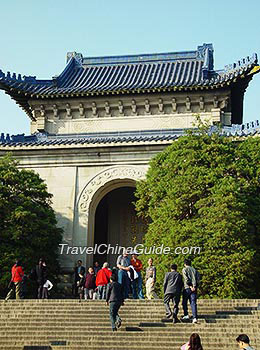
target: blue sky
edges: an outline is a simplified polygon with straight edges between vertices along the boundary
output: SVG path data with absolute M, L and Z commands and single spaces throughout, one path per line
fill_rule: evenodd
M 221 69 L 225 65 L 234 62 L 255 52 L 260 55 L 260 27 L 259 23 L 260 1 L 222 0 L 217 1 L 199 0 L 180 1 L 172 0 L 120 0 L 76 0 L 72 1 L 64 0 L 46 0 L 42 1 L 28 0 L 14 0 L 10 1 L 1 1 L 0 41 L 0 69 L 25 75 L 36 75 L 37 78 L 48 79 L 62 71 L 65 65 L 66 53 L 70 51 L 81 52 L 84 57 L 95 56 L 179 51 L 186 50 L 194 50 L 203 43 L 214 43 L 215 69 Z M 1 123 L 0 132 L 14 134 L 21 133 L 30 134 L 29 118 L 15 103 L 9 96 L 0 91 L 0 119 Z M 260 74 L 255 76 L 248 88 L 245 96 L 244 121 L 260 119 Z

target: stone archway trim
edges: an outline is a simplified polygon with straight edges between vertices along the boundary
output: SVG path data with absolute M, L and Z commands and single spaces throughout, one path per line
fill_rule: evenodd
M 122 165 L 120 166 L 114 166 L 103 170 L 96 175 L 91 179 L 89 181 L 86 185 L 81 193 L 78 204 L 79 215 L 82 214 L 88 216 L 90 204 L 97 190 L 105 185 L 105 184 L 114 180 L 127 179 L 136 181 L 144 178 L 147 171 L 148 166 L 138 166 Z

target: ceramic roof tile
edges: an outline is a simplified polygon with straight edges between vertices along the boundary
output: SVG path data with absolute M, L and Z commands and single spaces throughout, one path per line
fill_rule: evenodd
M 248 57 L 230 65 L 225 66 L 224 70 L 215 71 L 213 64 L 213 48 L 212 44 L 204 44 L 193 51 L 189 51 L 170 53 L 121 56 L 103 57 L 83 58 L 81 54 L 73 53 L 68 53 L 68 62 L 63 72 L 59 75 L 50 80 L 38 80 L 33 76 L 25 77 L 22 79 L 20 73 L 17 77 L 15 73 L 11 76 L 9 72 L 5 75 L 0 69 L 0 89 L 4 90 L 16 100 L 27 112 L 30 116 L 30 109 L 27 100 L 32 97 L 43 98 L 69 96 L 79 93 L 84 95 L 93 94 L 99 94 L 115 92 L 119 93 L 130 92 L 134 93 L 151 89 L 156 90 L 163 88 L 166 89 L 192 88 L 217 87 L 220 83 L 224 84 L 239 76 L 251 71 L 257 64 L 257 57 L 255 53 L 251 58 Z

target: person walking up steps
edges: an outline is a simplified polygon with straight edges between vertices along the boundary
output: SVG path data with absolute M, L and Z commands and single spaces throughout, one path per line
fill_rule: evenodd
M 171 268 L 171 272 L 166 273 L 164 281 L 164 304 L 166 312 L 166 317 L 169 318 L 173 318 L 173 323 L 177 322 L 178 309 L 179 311 L 178 305 L 179 305 L 182 288 L 183 286 L 182 277 L 177 271 L 177 265 L 172 263 Z M 169 304 L 171 299 L 174 305 L 173 312 L 172 311 Z
M 191 262 L 189 259 L 185 259 L 184 262 L 184 267 L 182 271 L 184 283 L 183 298 L 183 302 L 182 302 L 184 314 L 182 320 L 188 320 L 189 318 L 188 312 L 188 308 L 187 304 L 189 299 L 189 301 L 191 306 L 193 318 L 193 323 L 197 323 L 197 289 L 199 281 L 199 274 L 196 269 L 191 266 Z
M 110 279 L 110 283 L 108 286 L 107 291 L 106 302 L 110 309 L 110 317 L 111 321 L 112 331 L 117 331 L 118 328 L 120 328 L 122 321 L 118 313 L 119 310 L 122 305 L 124 305 L 124 295 L 123 288 L 122 284 L 121 284 L 116 281 L 116 277 L 115 275 L 111 275 Z
M 16 299 L 20 299 L 21 297 L 21 287 L 22 279 L 24 275 L 24 272 L 21 266 L 21 262 L 18 260 L 16 260 L 16 262 L 13 266 L 11 271 L 12 275 L 11 281 L 10 281 L 9 285 L 9 289 L 10 289 L 5 299 L 5 301 L 9 300 L 13 295 L 15 293 L 16 295 Z

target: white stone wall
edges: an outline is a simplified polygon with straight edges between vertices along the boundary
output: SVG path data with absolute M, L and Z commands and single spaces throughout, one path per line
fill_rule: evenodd
M 46 183 L 49 192 L 53 194 L 53 206 L 58 222 L 58 226 L 63 228 L 64 232 L 63 238 L 63 242 L 72 246 L 74 245 L 79 246 L 92 245 L 94 238 L 94 217 L 96 208 L 100 200 L 108 193 L 114 189 L 124 186 L 135 186 L 135 181 L 143 177 L 148 167 L 149 160 L 156 154 L 165 148 L 170 142 L 161 143 L 159 142 L 153 145 L 145 144 L 111 147 L 88 145 L 88 147 L 72 146 L 60 148 L 58 147 L 31 147 L 29 150 L 28 147 L 12 149 L 14 157 L 20 161 L 20 167 L 35 170 Z M 64 255 L 60 256 L 60 260 L 63 271 L 67 272 L 71 271 L 77 259 L 80 258 L 88 265 L 92 262 L 92 256 L 82 256 L 76 255 Z M 9 150 L 5 149 L 4 151 L 0 150 L 0 156 Z

